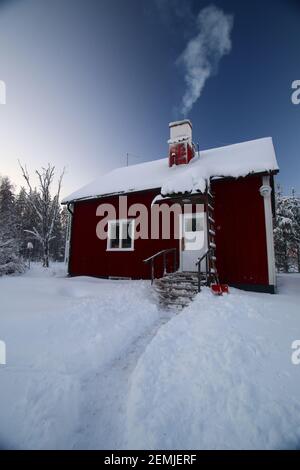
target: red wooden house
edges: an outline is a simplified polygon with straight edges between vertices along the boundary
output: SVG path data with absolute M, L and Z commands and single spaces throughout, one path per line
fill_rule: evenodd
M 197 270 L 197 260 L 202 257 L 201 270 L 211 273 L 217 270 L 221 282 L 244 289 L 274 293 L 276 286 L 273 237 L 274 197 L 274 176 L 278 170 L 272 139 L 265 138 L 209 150 L 197 152 L 192 141 L 192 126 L 189 120 L 170 123 L 169 156 L 163 159 L 117 169 L 110 172 L 66 198 L 62 203 L 67 204 L 71 217 L 70 235 L 67 246 L 69 274 L 114 278 L 148 279 L 152 276 L 162 277 L 165 271 L 177 271 L 192 272 Z M 163 226 L 168 210 L 175 204 L 183 211 L 171 213 L 169 234 L 165 235 Z M 153 211 L 159 218 L 159 226 L 153 232 Z M 105 231 L 105 238 L 99 236 L 98 231 L 101 221 Z M 145 208 L 142 220 L 137 209 L 137 203 Z M 107 206 L 114 207 L 115 215 L 108 215 Z

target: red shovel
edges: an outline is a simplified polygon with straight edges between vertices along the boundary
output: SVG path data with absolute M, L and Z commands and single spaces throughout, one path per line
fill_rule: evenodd
M 229 293 L 229 288 L 227 284 L 211 284 L 211 290 L 214 295 L 222 295 L 224 293 Z

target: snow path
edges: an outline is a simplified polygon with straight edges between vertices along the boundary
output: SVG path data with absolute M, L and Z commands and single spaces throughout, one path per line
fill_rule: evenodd
M 110 364 L 103 373 L 97 372 L 94 382 L 94 378 L 89 376 L 82 382 L 82 395 L 83 401 L 80 405 L 81 413 L 79 419 L 81 425 L 77 431 L 78 437 L 74 445 L 74 449 L 120 449 L 125 448 L 124 436 L 126 429 L 126 410 L 130 386 L 131 376 L 140 358 L 159 330 L 161 326 L 168 322 L 174 313 L 164 312 L 163 316 L 160 317 L 158 322 L 151 326 L 151 328 L 133 342 L 127 350 Z
M 7 347 L 7 365 L 0 368 L 0 448 L 71 448 L 75 449 L 94 448 L 119 448 L 124 445 L 123 441 L 126 415 L 125 410 L 131 374 L 139 358 L 158 331 L 174 314 L 159 309 L 153 297 L 149 282 L 121 281 L 111 281 L 88 278 L 65 278 L 64 272 L 54 267 L 48 272 L 35 267 L 24 276 L 0 278 L 1 309 L 0 314 L 0 339 L 5 340 Z

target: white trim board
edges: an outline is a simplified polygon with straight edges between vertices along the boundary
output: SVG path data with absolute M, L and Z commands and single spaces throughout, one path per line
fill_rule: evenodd
M 266 233 L 267 255 L 268 267 L 268 271 L 269 285 L 273 285 L 276 286 L 276 280 L 275 257 L 274 247 L 273 224 L 273 215 L 272 210 L 271 195 L 272 189 L 270 185 L 270 176 L 263 176 L 262 179 L 263 186 L 260 188 L 260 192 L 264 200 L 265 225 Z M 263 191 L 264 188 L 267 191 Z

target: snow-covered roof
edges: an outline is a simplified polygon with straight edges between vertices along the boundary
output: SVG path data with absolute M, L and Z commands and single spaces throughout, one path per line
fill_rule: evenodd
M 167 158 L 115 169 L 101 176 L 89 184 L 76 191 L 63 199 L 62 204 L 81 199 L 94 198 L 106 195 L 124 193 L 157 188 L 161 188 L 161 194 L 166 195 L 181 193 L 205 192 L 206 182 L 210 177 L 243 177 L 253 173 L 257 173 L 277 171 L 278 169 L 272 138 L 269 137 L 250 141 L 202 151 L 196 154 L 189 164 L 169 167 Z

